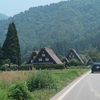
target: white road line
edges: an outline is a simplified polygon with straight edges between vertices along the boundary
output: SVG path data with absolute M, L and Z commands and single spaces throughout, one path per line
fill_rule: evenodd
M 73 89 L 81 80 L 87 76 L 90 72 L 88 73 L 81 78 L 74 84 L 67 90 L 56 100 L 61 100 Z

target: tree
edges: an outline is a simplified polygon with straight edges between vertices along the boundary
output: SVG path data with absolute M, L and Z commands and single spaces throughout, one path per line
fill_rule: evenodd
M 20 47 L 18 38 L 17 33 L 16 27 L 14 23 L 13 22 L 9 24 L 7 35 L 2 48 L 3 52 L 4 59 L 7 60 L 5 59 L 10 59 L 10 60 L 13 64 L 17 64 L 20 65 L 21 61 Z
M 0 47 L 0 66 L 1 66 L 3 62 L 2 63 L 3 59 L 3 55 L 1 47 L 1 44 Z
M 100 51 L 96 48 L 91 48 L 83 52 L 86 54 L 86 57 L 93 60 L 93 62 L 99 62 L 100 60 Z

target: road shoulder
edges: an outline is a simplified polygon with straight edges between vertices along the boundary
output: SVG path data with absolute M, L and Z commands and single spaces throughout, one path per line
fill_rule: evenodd
M 87 76 L 89 76 L 87 75 L 91 72 L 90 71 L 84 74 L 78 78 L 76 79 L 71 83 L 59 92 L 54 96 L 51 98 L 49 99 L 52 100 L 62 100 L 65 96 L 67 94 L 76 86 L 79 82 Z

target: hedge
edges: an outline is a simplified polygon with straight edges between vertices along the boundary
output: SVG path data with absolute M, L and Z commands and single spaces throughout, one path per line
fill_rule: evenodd
M 32 70 L 33 65 L 31 64 L 25 64 L 27 65 L 22 65 L 18 67 L 18 70 Z
M 46 69 L 64 69 L 64 65 L 60 64 L 50 64 L 44 65 L 46 64 L 43 64 L 39 65 L 33 65 L 35 69 L 38 69 L 36 70 L 43 69 L 41 70 Z
M 37 64 L 33 65 L 31 64 L 27 64 L 25 65 L 20 66 L 19 65 L 18 70 L 30 70 L 34 69 L 38 70 L 43 69 L 41 70 L 48 69 L 50 70 L 51 69 L 64 69 L 64 65 L 60 64 L 61 65 L 55 64 Z

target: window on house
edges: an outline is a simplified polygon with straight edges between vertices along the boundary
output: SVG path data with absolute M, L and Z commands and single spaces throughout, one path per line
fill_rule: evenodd
M 45 58 L 45 61 L 49 61 L 49 58 Z
M 42 57 L 45 57 L 45 54 L 42 54 Z
M 67 61 L 62 62 L 65 64 L 66 62 Z
M 71 55 L 69 55 L 69 58 L 71 58 Z
M 70 54 L 73 55 L 73 53 Z
M 38 61 L 42 61 L 42 58 L 39 58 Z
M 34 60 L 31 60 L 31 64 L 33 61 Z
M 33 56 L 33 58 L 34 60 L 36 56 Z

